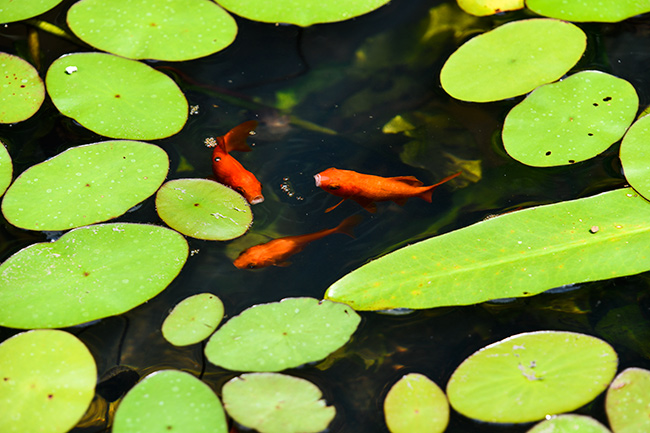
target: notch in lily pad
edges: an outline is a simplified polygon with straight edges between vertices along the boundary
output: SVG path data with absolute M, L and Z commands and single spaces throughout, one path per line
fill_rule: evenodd
M 14 55 L 0 52 L 0 123 L 14 123 L 23 121 L 29 118 L 35 114 L 43 103 L 45 95 L 45 87 L 38 73 L 34 67 L 26 61 Z M 0 19 L 2 14 L 0 11 Z
M 175 306 L 163 322 L 162 329 L 163 336 L 167 341 L 176 346 L 184 346 L 197 343 L 209 337 L 216 328 L 223 317 L 224 313 L 224 309 L 223 304 L 219 298 L 211 293 L 202 293 L 188 297 Z

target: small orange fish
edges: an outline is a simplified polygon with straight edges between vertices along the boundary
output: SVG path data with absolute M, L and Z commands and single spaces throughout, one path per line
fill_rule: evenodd
M 344 198 L 340 202 L 325 211 L 329 212 L 348 198 L 354 200 L 371 213 L 377 212 L 375 202 L 391 200 L 402 206 L 410 197 L 419 197 L 431 203 L 432 191 L 438 186 L 458 176 L 462 172 L 458 172 L 443 179 L 434 185 L 424 186 L 422 182 L 412 176 L 391 177 L 387 178 L 373 175 L 364 174 L 348 170 L 342 170 L 334 168 L 330 168 L 314 176 L 316 185 L 317 186 L 332 194 Z
M 265 267 L 273 265 L 278 266 L 287 266 L 291 264 L 286 259 L 302 250 L 309 243 L 334 233 L 341 233 L 353 237 L 353 229 L 362 219 L 358 214 L 344 219 L 337 227 L 326 229 L 310 234 L 291 236 L 272 240 L 266 243 L 253 246 L 244 251 L 235 259 L 234 264 L 237 268 L 243 269 L 247 268 L 252 269 Z
M 206 146 L 214 148 L 212 156 L 212 169 L 216 180 L 229 186 L 243 195 L 249 203 L 255 204 L 265 201 L 261 191 L 261 184 L 253 174 L 247 170 L 234 158 L 229 153 L 234 150 L 241 151 L 250 151 L 251 149 L 246 142 L 247 137 L 253 132 L 257 125 L 257 121 L 252 120 L 243 123 L 235 127 L 224 135 L 213 139 L 206 140 Z

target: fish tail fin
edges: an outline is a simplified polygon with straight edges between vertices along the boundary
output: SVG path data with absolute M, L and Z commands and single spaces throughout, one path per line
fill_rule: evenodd
M 360 215 L 353 215 L 343 220 L 335 229 L 335 232 L 345 234 L 353 238 L 355 237 L 353 230 L 362 220 L 364 218 Z
M 245 140 L 253 133 L 258 124 L 257 120 L 251 120 L 242 123 L 232 129 L 222 137 L 225 144 L 225 150 L 229 152 L 234 150 L 237 151 L 247 152 L 252 150 Z
M 427 190 L 420 194 L 419 197 L 430 203 L 432 202 L 432 193 L 434 189 L 442 184 L 447 182 L 452 179 L 458 176 L 463 172 L 459 171 L 442 179 L 442 180 L 433 185 L 427 187 Z

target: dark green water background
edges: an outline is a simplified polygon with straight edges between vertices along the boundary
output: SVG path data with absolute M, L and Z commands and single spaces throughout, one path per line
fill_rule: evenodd
M 354 239 L 338 235 L 315 242 L 294 258 L 291 266 L 249 271 L 234 268 L 231 257 L 240 251 L 232 244 L 188 239 L 194 252 L 179 276 L 161 295 L 122 316 L 109 318 L 87 327 L 67 329 L 87 344 L 97 361 L 100 377 L 123 365 L 141 377 L 158 369 L 177 368 L 198 374 L 219 393 L 223 383 L 238 374 L 207 364 L 200 345 L 176 349 L 163 339 L 159 328 L 169 309 L 186 296 L 208 291 L 222 298 L 228 318 L 253 305 L 298 296 L 321 297 L 330 284 L 370 259 L 409 243 L 469 225 L 490 215 L 528 206 L 588 196 L 624 185 L 615 145 L 597 158 L 573 166 L 541 169 L 523 166 L 506 156 L 498 136 L 506 112 L 521 99 L 489 104 L 471 104 L 454 101 L 439 87 L 438 74 L 445 59 L 469 35 L 441 38 L 434 53 L 422 52 L 405 64 L 388 43 L 373 46 L 397 62 L 363 70 L 355 66 L 355 50 L 384 36 L 398 45 L 400 35 L 412 35 L 438 1 L 393 0 L 389 5 L 352 21 L 304 28 L 257 23 L 237 18 L 240 31 L 234 44 L 222 52 L 202 59 L 178 64 L 151 62 L 154 67 L 174 66 L 184 74 L 177 80 L 192 105 L 199 105 L 199 114 L 192 116 L 180 134 L 156 142 L 168 152 L 173 163 L 169 178 L 210 176 L 210 151 L 203 146 L 204 137 L 222 134 L 245 119 L 260 119 L 255 150 L 239 158 L 263 183 L 266 202 L 254 206 L 253 232 L 269 233 L 271 223 L 278 236 L 308 233 L 335 225 L 354 212 L 365 216 Z M 647 274 L 586 284 L 511 302 L 421 311 L 399 317 L 362 312 L 363 321 L 350 342 L 326 362 L 285 372 L 315 382 L 338 411 L 329 432 L 385 432 L 382 405 L 387 389 L 406 372 L 422 372 L 444 388 L 453 370 L 470 354 L 488 344 L 520 332 L 550 329 L 582 332 L 604 338 L 620 355 L 620 370 L 632 366 L 650 368 L 650 298 Z M 443 171 L 405 165 L 398 157 L 408 139 L 400 135 L 384 135 L 380 129 L 393 116 L 428 107 L 440 116 L 442 126 L 430 125 L 430 167 L 437 167 L 443 150 L 465 158 L 482 160 L 483 178 L 477 183 L 456 191 L 446 185 L 435 191 L 432 204 L 413 198 L 403 207 L 383 202 L 372 216 L 350 201 L 325 214 L 324 210 L 338 200 L 314 186 L 313 175 L 331 166 L 386 176 L 415 175 L 427 184 L 444 177 Z M 638 91 L 642 107 L 648 104 L 650 57 L 650 16 L 641 16 L 616 24 L 578 24 L 588 35 L 589 49 L 575 70 L 599 69 L 629 80 Z M 58 113 L 48 99 L 35 117 L 21 124 L 0 126 L 0 138 L 6 143 L 15 165 L 15 175 L 69 147 L 104 140 Z M 338 131 L 333 136 L 294 126 L 273 110 L 230 102 L 216 96 L 218 90 L 245 100 L 271 101 L 274 94 L 301 85 L 312 90 L 292 114 Z M 112 400 L 129 386 L 128 373 L 103 386 L 77 433 L 106 431 L 105 413 L 117 405 Z M 0 219 L 0 260 L 30 244 L 46 240 L 46 234 L 18 230 Z M 524 432 L 531 426 L 500 426 L 477 423 L 452 411 L 448 432 Z M 42 33 L 43 69 L 63 53 L 89 50 Z M 0 29 L 0 50 L 13 53 L 22 51 L 27 27 L 18 22 Z M 151 198 L 118 220 L 161 224 Z M 580 411 L 606 423 L 602 396 Z M 43 17 L 65 27 L 65 13 L 72 2 L 68 0 Z M 527 16 L 521 12 L 480 21 L 486 29 L 513 18 Z M 0 327 L 0 341 L 19 331 Z M 400 48 L 417 54 L 417 46 Z

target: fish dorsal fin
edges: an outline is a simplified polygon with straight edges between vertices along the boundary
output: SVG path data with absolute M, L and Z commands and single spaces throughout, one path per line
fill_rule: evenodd
M 237 151 L 247 152 L 252 150 L 250 146 L 246 143 L 246 139 L 250 136 L 257 126 L 258 122 L 254 120 L 249 120 L 235 127 L 222 137 L 225 144 L 225 148 L 226 152 Z
M 423 186 L 423 182 L 422 182 L 413 176 L 400 176 L 396 177 L 391 177 L 390 179 L 401 182 L 407 184 L 411 186 Z

